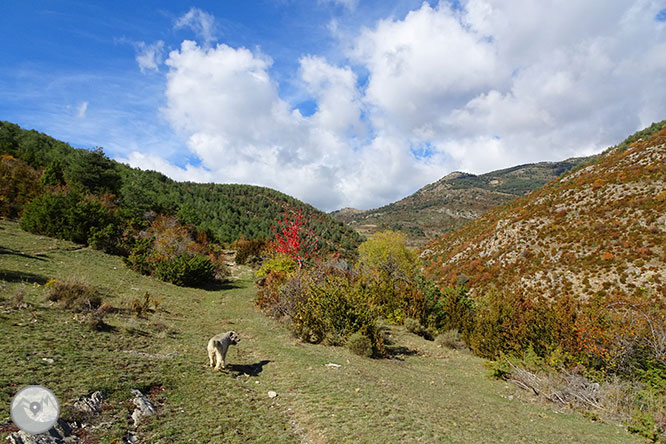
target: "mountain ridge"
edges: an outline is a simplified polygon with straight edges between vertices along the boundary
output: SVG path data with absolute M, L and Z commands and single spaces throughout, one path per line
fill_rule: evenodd
M 345 223 L 366 236 L 383 229 L 392 229 L 404 232 L 409 243 L 414 246 L 423 246 L 426 242 L 467 223 L 477 218 L 486 211 L 542 186 L 549 181 L 592 160 L 594 156 L 567 159 L 563 161 L 530 163 L 494 171 L 480 175 L 457 171 L 451 172 L 437 181 L 424 186 L 412 194 L 393 203 L 372 210 L 361 210 L 350 208 L 342 209 L 329 213 L 336 219 Z

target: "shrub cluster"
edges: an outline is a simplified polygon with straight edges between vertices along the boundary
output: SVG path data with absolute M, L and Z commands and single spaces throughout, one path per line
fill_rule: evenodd
M 146 275 L 153 275 L 162 280 L 181 286 L 201 286 L 220 278 L 224 279 L 228 274 L 219 249 L 208 243 L 205 235 L 192 226 L 184 226 L 174 217 L 158 215 L 146 229 L 137 234 L 133 241 L 129 255 L 123 260 L 131 269 Z
M 236 264 L 241 265 L 248 263 L 255 263 L 259 261 L 267 245 L 265 239 L 248 240 L 242 239 L 233 243 L 232 246 L 236 251 L 235 260 Z
M 483 357 L 495 359 L 501 356 L 521 356 L 528 350 L 552 365 L 570 367 L 579 365 L 609 375 L 616 375 L 633 379 L 641 379 L 646 370 L 657 369 L 666 374 L 666 321 L 663 315 L 666 311 L 666 304 L 657 297 L 646 296 L 630 301 L 608 297 L 600 297 L 584 303 L 566 295 L 555 301 L 542 298 L 529 298 L 517 292 L 489 292 L 472 300 L 464 286 L 442 292 L 432 305 L 430 318 L 440 332 L 454 328 L 475 353 Z
M 432 337 L 436 332 L 438 318 L 428 311 L 436 307 L 439 292 L 433 284 L 425 280 L 419 272 L 415 254 L 406 248 L 401 233 L 385 232 L 360 245 L 358 262 L 351 264 L 334 256 L 324 260 L 312 261 L 300 267 L 296 258 L 286 253 L 276 253 L 266 261 L 256 273 L 259 288 L 256 303 L 270 315 L 287 321 L 295 334 L 305 341 L 333 345 L 346 345 L 356 353 L 367 355 L 367 348 L 363 344 L 368 343 L 373 355 L 382 356 L 386 352 L 383 338 L 377 325 L 378 318 L 385 318 L 394 323 L 401 324 L 406 320 L 425 337 Z

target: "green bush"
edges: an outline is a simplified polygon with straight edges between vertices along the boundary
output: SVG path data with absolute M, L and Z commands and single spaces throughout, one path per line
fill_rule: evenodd
M 360 333 L 361 332 L 356 332 L 350 336 L 347 340 L 347 347 L 354 353 L 360 356 L 367 357 L 372 357 L 372 343 L 370 339 L 366 336 Z
M 465 345 L 460 336 L 459 332 L 455 329 L 450 329 L 438 335 L 435 340 L 438 345 L 444 347 L 451 349 L 461 349 L 465 347 Z
M 114 219 L 111 212 L 102 202 L 93 197 L 86 198 L 76 191 L 48 191 L 35 199 L 25 207 L 19 226 L 24 230 L 30 232 L 68 240 L 82 244 L 87 244 L 92 233 L 113 223 Z
M 164 281 L 172 283 L 179 286 L 199 286 L 215 280 L 216 267 L 208 256 L 194 255 L 185 254 L 169 259 L 165 259 L 158 262 L 155 268 L 155 276 Z
M 152 252 L 152 245 L 154 241 L 154 237 L 148 237 L 136 240 L 129 256 L 123 258 L 123 262 L 130 268 L 135 271 L 145 275 L 150 275 L 153 271 L 153 265 L 150 260 Z
M 423 328 L 418 320 L 412 318 L 408 318 L 404 320 L 404 325 L 407 330 L 408 331 L 412 333 L 417 335 L 421 335 L 423 331 Z

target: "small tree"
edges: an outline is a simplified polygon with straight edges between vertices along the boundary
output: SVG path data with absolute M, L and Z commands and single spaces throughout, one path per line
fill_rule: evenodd
M 398 232 L 386 231 L 375 234 L 373 238 L 362 243 L 359 247 L 359 259 L 357 264 L 362 276 L 363 281 L 367 287 L 369 302 L 378 308 L 387 316 L 393 315 L 391 321 L 402 322 L 402 318 L 406 316 L 420 319 L 423 314 L 423 297 L 418 290 L 416 283 L 417 258 L 415 253 L 407 248 L 404 242 L 404 235 Z
M 309 220 L 305 221 L 301 212 L 297 211 L 293 220 L 286 215 L 275 225 L 270 226 L 273 232 L 273 247 L 276 252 L 286 254 L 294 260 L 298 265 L 300 270 L 308 260 L 315 259 L 318 248 L 318 242 L 315 234 L 309 227 Z

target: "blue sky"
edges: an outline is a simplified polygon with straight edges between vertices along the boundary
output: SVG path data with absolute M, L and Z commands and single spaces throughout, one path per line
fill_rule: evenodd
M 598 152 L 632 132 L 666 116 L 666 5 L 656 0 L 571 2 L 514 0 L 414 1 L 319 0 L 267 0 L 263 1 L 158 2 L 26 1 L 5 3 L 0 18 L 0 118 L 52 135 L 77 147 L 102 146 L 110 157 L 143 168 L 159 170 L 176 179 L 264 185 L 276 188 L 328 211 L 346 206 L 369 208 L 395 201 L 455 170 L 480 173 L 521 163 L 561 159 Z

